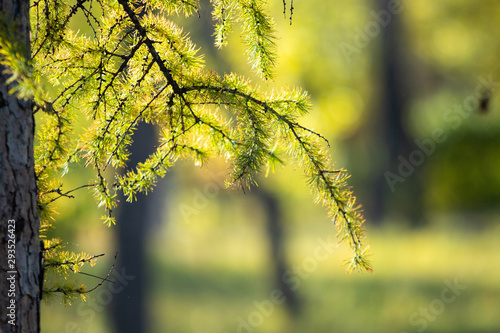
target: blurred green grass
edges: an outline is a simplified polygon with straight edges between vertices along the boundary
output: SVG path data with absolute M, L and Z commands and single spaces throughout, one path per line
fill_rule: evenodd
M 262 205 L 252 194 L 239 191 L 222 190 L 195 214 L 186 219 L 179 208 L 182 203 L 193 206 L 193 189 L 203 190 L 203 183 L 194 182 L 182 186 L 165 208 L 168 213 L 164 222 L 151 230 L 148 245 L 149 300 L 147 307 L 152 332 L 256 333 L 353 332 L 416 332 L 421 326 L 410 324 L 410 316 L 440 297 L 446 281 L 456 280 L 468 288 L 430 322 L 424 332 L 439 333 L 475 333 L 500 332 L 500 269 L 497 263 L 500 256 L 500 217 L 492 211 L 481 217 L 461 213 L 430 216 L 427 227 L 412 229 L 401 220 L 387 221 L 379 227 L 367 226 L 367 240 L 371 248 L 374 273 L 346 273 L 343 261 L 350 256 L 346 245 L 337 245 L 335 230 L 322 208 L 312 203 L 306 192 L 299 185 L 284 193 L 282 204 L 284 209 L 286 253 L 291 271 L 313 259 L 320 240 L 336 244 L 330 254 L 307 272 L 307 277 L 300 280 L 296 290 L 303 305 L 301 315 L 290 316 L 283 304 L 274 305 L 269 315 L 262 315 L 255 303 L 267 305 L 274 287 L 268 239 Z M 69 249 L 95 254 L 106 253 L 95 268 L 84 271 L 100 276 L 106 275 L 112 263 L 115 227 L 107 228 L 99 222 L 98 213 L 88 209 L 84 215 L 68 201 L 68 207 L 61 209 L 56 232 L 71 230 Z M 110 315 L 106 308 L 108 299 L 102 295 L 109 287 L 105 285 L 89 295 L 87 303 L 75 301 L 73 306 L 65 307 L 56 300 L 42 309 L 42 332 L 112 332 Z M 90 277 L 76 276 L 90 288 L 100 282 Z M 260 324 L 243 330 L 242 322 L 248 323 L 249 319 Z
M 246 248 L 249 252 L 253 251 L 252 236 L 241 238 L 245 228 L 224 239 L 214 238 L 214 242 L 204 243 L 199 239 L 193 240 L 201 252 L 187 259 L 179 242 L 172 239 L 163 242 L 169 251 L 157 251 L 153 262 L 151 311 L 157 332 L 263 332 L 416 332 L 421 325 L 411 325 L 409 321 L 411 315 L 440 297 L 442 290 L 446 287 L 445 280 L 467 286 L 463 292 L 427 325 L 425 332 L 500 332 L 500 320 L 498 316 L 500 308 L 500 271 L 496 263 L 500 250 L 496 244 L 500 231 L 498 226 L 475 232 L 447 225 L 416 230 L 388 227 L 369 231 L 375 270 L 373 274 L 346 273 L 340 263 L 347 255 L 341 247 L 301 281 L 297 291 L 303 303 L 303 314 L 291 318 L 283 305 L 275 305 L 268 316 L 261 311 L 261 318 L 254 312 L 259 312 L 254 302 L 261 304 L 269 299 L 273 286 L 268 261 L 263 257 L 240 261 L 238 266 L 233 265 L 234 255 L 223 256 L 220 249 Z M 311 256 L 317 244 L 317 238 L 332 233 L 331 229 L 303 227 L 289 240 L 289 247 L 297 249 L 290 259 L 292 269 Z M 243 329 L 241 320 L 247 322 L 260 323 Z M 424 318 L 419 315 L 413 319 Z
M 368 236 L 373 254 L 372 258 L 375 270 L 373 274 L 347 273 L 341 264 L 348 254 L 341 245 L 324 261 L 318 260 L 317 269 L 311 269 L 296 290 L 303 304 L 301 315 L 290 316 L 283 304 L 269 307 L 270 294 L 274 288 L 262 225 L 235 221 L 231 226 L 223 223 L 195 232 L 200 226 L 196 221 L 186 224 L 170 224 L 155 232 L 150 245 L 150 301 L 148 307 L 153 332 L 173 332 L 177 333 L 198 332 L 253 332 L 257 333 L 332 332 L 416 332 L 423 326 L 410 324 L 410 316 L 422 308 L 428 308 L 433 300 L 440 298 L 442 290 L 446 288 L 445 279 L 468 287 L 427 325 L 425 333 L 483 333 L 500 331 L 500 271 L 498 267 L 500 227 L 494 224 L 480 228 L 439 224 L 416 230 L 388 225 L 380 228 L 369 228 Z M 96 293 L 89 295 L 90 306 L 78 301 L 69 308 L 56 304 L 43 308 L 42 324 L 45 332 L 110 332 L 108 314 L 105 310 L 95 312 L 96 317 L 82 316 L 82 308 L 94 306 Z M 312 258 L 319 238 L 327 240 L 328 235 L 334 236 L 332 226 L 325 223 L 295 225 L 289 233 L 287 244 L 291 269 L 301 266 L 307 258 Z M 266 312 L 260 311 L 254 303 L 267 304 Z M 102 234 L 102 226 L 91 231 L 88 237 L 92 238 L 92 232 Z M 77 329 L 68 331 L 69 323 L 75 323 Z M 242 327 L 242 322 L 259 324 Z

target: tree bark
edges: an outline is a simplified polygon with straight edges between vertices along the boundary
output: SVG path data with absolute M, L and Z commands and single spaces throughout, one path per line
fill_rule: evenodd
M 5 68 L 0 65 L 0 244 L 0 331 L 4 333 L 19 332 L 40 332 L 40 296 L 39 283 L 40 269 L 39 220 L 37 210 L 37 193 L 35 173 L 33 144 L 34 138 L 34 122 L 32 102 L 20 100 L 7 92 L 11 87 L 6 84 L 7 76 L 4 72 Z M 1 29 L 11 28 L 17 34 L 11 39 L 24 45 L 29 56 L 30 45 L 29 28 L 29 0 L 0 0 Z

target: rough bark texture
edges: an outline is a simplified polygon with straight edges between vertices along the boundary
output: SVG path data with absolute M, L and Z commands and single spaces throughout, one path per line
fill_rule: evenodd
M 34 121 L 31 102 L 18 100 L 15 96 L 9 95 L 4 68 L 0 66 L 0 244 L 0 331 L 4 333 L 17 332 L 39 332 L 40 314 L 39 308 L 40 304 L 39 279 L 40 266 L 39 257 L 39 221 L 36 204 L 37 194 L 34 167 L 33 145 L 34 133 Z M 16 35 L 14 40 L 25 44 L 29 51 L 29 0 L 0 0 L 0 12 L 3 23 L 0 27 L 4 29 L 15 26 Z M 15 264 L 13 260 L 13 244 L 7 241 L 15 235 Z M 13 315 L 7 316 L 11 313 L 12 303 L 15 307 L 15 320 Z M 9 244 L 11 257 L 9 258 Z

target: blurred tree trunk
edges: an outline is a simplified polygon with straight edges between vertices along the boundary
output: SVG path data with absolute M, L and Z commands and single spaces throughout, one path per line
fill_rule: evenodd
M 387 152 L 387 157 L 380 167 L 371 184 L 371 202 L 368 206 L 369 219 L 379 223 L 388 213 L 397 211 L 407 217 L 414 224 L 418 224 L 422 217 L 422 198 L 417 173 L 405 178 L 404 183 L 398 183 L 393 194 L 384 174 L 388 171 L 397 174 L 400 163 L 399 156 L 407 159 L 411 152 L 417 148 L 409 136 L 405 127 L 405 114 L 408 110 L 409 103 L 412 95 L 411 68 L 403 39 L 404 27 L 401 17 L 403 13 L 395 14 L 390 13 L 390 21 L 386 27 L 381 26 L 380 43 L 380 61 L 374 65 L 378 70 L 380 86 L 378 90 L 379 102 L 379 109 L 375 117 L 379 123 L 377 135 L 380 139 Z M 387 11 L 393 0 L 375 0 L 376 11 Z
M 129 203 L 122 197 L 118 206 L 117 221 L 117 231 L 116 236 L 118 256 L 117 272 L 124 268 L 127 274 L 135 277 L 126 288 L 114 296 L 111 306 L 112 318 L 115 332 L 149 332 L 148 303 L 147 296 L 148 292 L 147 283 L 149 270 L 147 254 L 148 234 L 155 221 L 161 219 L 161 211 L 158 202 L 164 198 L 161 183 L 155 190 L 147 195 L 139 194 L 136 201 Z M 153 151 L 156 141 L 156 133 L 152 125 L 146 124 L 141 124 L 133 137 L 134 141 L 130 148 L 131 157 L 128 166 L 133 167 L 147 158 Z
M 286 299 L 285 303 L 290 313 L 297 314 L 300 310 L 300 300 L 290 284 L 283 280 L 283 276 L 289 269 L 286 260 L 286 251 L 284 247 L 284 235 L 283 216 L 279 202 L 275 194 L 262 187 L 253 187 L 252 192 L 259 200 L 262 203 L 266 216 L 267 235 L 270 243 L 270 257 L 273 263 L 274 277 L 276 288 L 280 289 Z M 222 58 L 213 45 L 214 41 L 213 35 L 214 30 L 211 12 L 213 8 L 211 2 L 207 0 L 200 0 L 199 19 L 195 22 L 193 35 L 198 35 L 201 40 L 197 45 L 202 46 L 213 58 L 216 69 L 222 72 L 232 72 L 231 64 Z
M 34 122 L 32 102 L 20 100 L 8 93 L 11 87 L 5 83 L 9 76 L 4 72 L 5 68 L 0 65 L 0 235 L 1 239 L 0 254 L 0 269 L 1 273 L 0 294 L 0 331 L 4 333 L 17 332 L 40 332 L 40 268 L 39 219 L 37 211 L 37 191 L 34 167 Z M 26 51 L 26 57 L 30 56 L 29 0 L 0 0 L 0 28 L 9 34 L 8 30 L 16 33 L 15 39 Z M 11 242 L 7 242 L 15 236 L 15 253 Z M 9 253 L 16 257 L 9 257 Z
M 293 316 L 300 312 L 301 306 L 299 298 L 290 284 L 284 280 L 285 273 L 289 270 L 286 260 L 286 252 L 284 244 L 284 235 L 283 216 L 279 201 L 274 193 L 270 192 L 262 187 L 256 187 L 251 190 L 262 204 L 266 215 L 266 221 L 267 233 L 270 244 L 270 254 L 274 271 L 275 285 L 277 289 L 281 290 L 285 298 L 285 303 L 289 311 Z

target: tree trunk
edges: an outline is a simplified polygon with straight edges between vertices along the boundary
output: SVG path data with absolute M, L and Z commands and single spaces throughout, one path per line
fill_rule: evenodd
M 17 332 L 40 332 L 40 300 L 39 279 L 40 273 L 39 220 L 37 212 L 37 192 L 34 168 L 33 143 L 34 139 L 34 122 L 32 102 L 19 100 L 14 96 L 8 94 L 10 87 L 6 83 L 7 76 L 4 72 L 4 68 L 0 66 L 0 237 L 1 241 L 0 252 L 0 331 L 4 333 Z M 0 0 L 0 13 L 2 17 L 1 29 L 12 28 L 17 33 L 13 40 L 24 44 L 29 51 L 29 0 Z
M 380 122 L 376 130 L 382 144 L 386 148 L 387 158 L 370 184 L 372 202 L 367 205 L 367 212 L 370 220 L 379 223 L 388 215 L 389 210 L 392 212 L 396 211 L 409 219 L 414 224 L 420 223 L 422 218 L 422 206 L 420 186 L 417 173 L 407 178 L 404 184 L 398 184 L 397 193 L 392 193 L 385 177 L 385 171 L 397 172 L 400 161 L 398 157 L 408 158 L 411 152 L 415 150 L 415 145 L 405 127 L 404 118 L 409 106 L 414 88 L 411 81 L 412 69 L 405 53 L 408 48 L 405 44 L 404 29 L 401 13 L 391 14 L 389 23 L 381 28 L 381 50 L 378 67 L 380 78 L 380 84 L 378 93 L 380 100 L 380 104 L 377 116 Z M 387 11 L 391 6 L 392 0 L 374 0 L 376 11 Z
M 148 273 L 147 256 L 148 232 L 152 225 L 161 220 L 161 204 L 157 204 L 163 199 L 161 181 L 152 193 L 146 195 L 142 193 L 137 195 L 137 201 L 128 203 L 122 195 L 118 208 L 117 223 L 118 271 L 124 268 L 128 274 L 135 277 L 127 287 L 113 298 L 110 309 L 113 323 L 113 331 L 118 332 L 150 332 L 148 313 Z M 151 125 L 143 123 L 134 134 L 134 141 L 129 150 L 131 154 L 127 167 L 135 167 L 139 162 L 143 162 L 154 151 L 154 147 L 157 141 L 155 128 Z
M 267 234 L 270 244 L 270 254 L 274 271 L 275 283 L 276 288 L 280 290 L 283 294 L 285 299 L 285 304 L 290 314 L 295 316 L 300 314 L 302 304 L 294 288 L 284 277 L 289 269 L 286 259 L 286 251 L 284 241 L 284 221 L 282 209 L 276 195 L 261 186 L 259 187 L 255 186 L 252 191 L 262 203 L 266 217 Z

